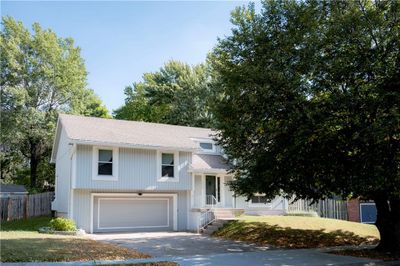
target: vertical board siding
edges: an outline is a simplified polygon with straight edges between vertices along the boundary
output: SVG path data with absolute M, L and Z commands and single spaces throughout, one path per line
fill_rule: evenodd
M 75 220 L 77 227 L 82 229 L 89 233 L 90 229 L 90 193 L 89 191 L 81 190 L 73 190 L 74 195 L 73 200 L 73 219 Z
M 117 191 L 123 189 L 134 189 L 147 191 L 168 190 L 186 190 L 191 189 L 191 176 L 188 172 L 188 168 L 191 162 L 191 153 L 187 152 L 179 152 L 179 160 L 178 164 L 179 174 L 179 182 L 161 182 L 157 181 L 157 151 L 152 150 L 125 148 L 119 148 L 119 154 L 118 171 L 119 175 L 117 181 L 106 181 L 92 180 L 92 146 L 86 145 L 78 145 L 77 152 L 77 162 L 76 189 L 109 189 Z
M 230 176 L 225 176 L 224 181 L 226 182 L 223 185 L 225 201 L 225 207 L 233 207 L 233 192 L 230 188 L 228 182 L 232 181 L 234 179 Z
M 204 200 L 205 196 L 202 194 L 203 190 L 202 186 L 203 186 L 202 180 L 202 176 L 200 175 L 195 175 L 194 180 L 194 207 L 197 208 L 203 207 Z
M 68 211 L 70 184 L 71 168 L 71 164 L 70 151 L 72 147 L 69 143 L 69 141 L 64 128 L 62 129 L 59 141 L 59 145 L 56 160 L 55 198 L 55 202 L 54 209 L 58 211 L 58 212 L 62 212 L 67 213 Z
M 183 230 L 187 230 L 187 223 L 188 211 L 187 213 L 188 207 L 188 196 L 187 198 L 188 193 L 185 191 L 181 191 L 179 192 L 178 193 L 177 203 L 178 211 L 177 215 L 178 223 L 178 227 L 177 229 L 182 231 Z

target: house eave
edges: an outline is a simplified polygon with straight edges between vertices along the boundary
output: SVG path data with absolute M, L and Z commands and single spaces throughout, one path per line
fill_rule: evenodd
M 224 169 L 210 168 L 199 168 L 193 169 L 195 168 L 191 168 L 187 171 L 191 173 L 208 174 L 228 174 L 228 170 Z
M 59 140 L 61 133 L 61 128 L 60 117 L 58 117 L 56 127 L 56 135 L 53 142 L 51 155 L 50 162 L 50 163 L 54 163 L 56 162 L 56 158 L 57 154 Z
M 129 148 L 145 149 L 152 150 L 174 151 L 190 152 L 194 152 L 198 149 L 196 148 L 184 147 L 175 147 L 161 146 L 153 145 L 155 146 L 149 145 L 133 144 L 129 143 L 109 142 L 94 141 L 90 140 L 85 140 L 71 139 L 71 143 L 82 145 L 104 146 L 114 147 Z

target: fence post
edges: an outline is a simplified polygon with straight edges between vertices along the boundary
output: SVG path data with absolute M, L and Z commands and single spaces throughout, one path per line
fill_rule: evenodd
M 27 212 L 29 212 L 28 205 L 29 204 L 28 199 L 28 197 L 30 196 L 26 195 L 24 197 L 24 219 L 27 219 L 29 217 L 29 213 Z
M 12 217 L 12 200 L 10 196 L 8 198 L 7 213 L 8 211 L 7 216 L 7 221 L 10 221 Z

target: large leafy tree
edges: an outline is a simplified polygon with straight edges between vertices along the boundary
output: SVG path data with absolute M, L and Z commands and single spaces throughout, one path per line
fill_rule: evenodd
M 209 75 L 206 66 L 201 64 L 193 66 L 176 61 L 169 61 L 158 71 L 144 74 L 142 82 L 135 83 L 125 89 L 126 100 L 124 106 L 114 111 L 114 117 L 119 119 L 134 120 L 165 123 L 178 125 L 195 126 L 210 126 L 211 118 L 209 103 L 210 96 Z
M 42 173 L 45 177 L 52 174 L 52 168 L 48 164 L 49 156 L 58 112 L 63 112 L 99 116 L 107 116 L 108 112 L 99 99 L 87 86 L 86 78 L 87 74 L 83 60 L 80 55 L 80 49 L 74 46 L 73 40 L 69 38 L 59 38 L 53 31 L 42 29 L 39 24 L 35 23 L 32 28 L 32 33 L 19 22 L 10 17 L 3 17 L 0 37 L 1 95 L 1 143 L 2 175 L 15 175 L 14 169 L 19 168 L 24 161 L 30 164 L 30 184 L 33 188 L 37 186 L 38 173 Z
M 375 200 L 378 212 L 376 224 L 381 233 L 380 249 L 400 251 L 400 125 L 400 1 L 357 1 L 264 1 L 262 11 L 257 13 L 252 5 L 236 9 L 232 14 L 233 29 L 231 35 L 220 40 L 209 59 L 213 69 L 215 86 L 219 91 L 214 110 L 219 141 L 231 159 L 235 162 L 234 169 L 237 179 L 231 184 L 237 193 L 249 196 L 255 192 L 264 193 L 271 198 L 280 192 L 289 197 L 316 199 L 338 195 L 345 197 L 359 197 Z

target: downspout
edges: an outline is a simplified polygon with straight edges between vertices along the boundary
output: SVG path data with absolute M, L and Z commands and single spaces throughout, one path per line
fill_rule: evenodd
M 74 171 L 76 170 L 76 166 L 74 165 L 75 161 L 76 145 L 77 144 L 73 143 L 72 146 L 69 158 L 70 162 L 70 178 L 69 183 L 70 187 L 69 189 L 70 197 L 70 201 L 69 208 L 70 206 L 69 213 L 69 218 L 73 220 L 73 213 L 74 197 L 73 193 L 74 181 L 75 174 Z

